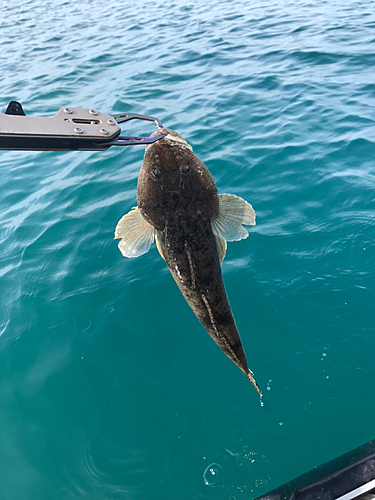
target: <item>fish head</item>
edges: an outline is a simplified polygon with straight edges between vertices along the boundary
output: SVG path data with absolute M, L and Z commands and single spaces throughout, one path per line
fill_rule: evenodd
M 217 190 L 213 178 L 204 163 L 193 153 L 192 148 L 181 135 L 171 129 L 158 129 L 153 135 L 157 133 L 166 133 L 165 137 L 146 147 L 143 164 L 138 178 L 137 195 L 138 207 L 143 217 L 159 231 L 164 229 L 166 222 L 171 216 L 186 220 L 196 217 L 210 220 L 217 215 L 219 208 L 219 200 Z

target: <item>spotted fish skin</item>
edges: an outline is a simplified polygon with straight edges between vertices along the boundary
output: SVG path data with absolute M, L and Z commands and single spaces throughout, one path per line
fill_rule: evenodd
M 168 129 L 162 129 L 166 137 L 147 147 L 138 180 L 137 193 L 137 209 L 142 219 L 150 226 L 146 244 L 142 239 L 142 245 L 148 247 L 155 234 L 158 249 L 182 294 L 198 319 L 212 338 L 221 349 L 245 374 L 260 394 L 260 390 L 248 367 L 245 354 L 226 293 L 221 271 L 221 262 L 225 253 L 226 243 L 222 239 L 231 237 L 221 233 L 220 225 L 215 226 L 215 220 L 220 224 L 221 210 L 221 201 L 241 208 L 242 204 L 249 213 L 253 214 L 254 222 L 251 217 L 247 219 L 240 214 L 238 218 L 242 223 L 255 224 L 255 214 L 249 204 L 241 199 L 232 195 L 219 195 L 213 178 L 204 163 L 194 154 L 190 145 L 177 133 Z M 125 239 L 123 247 L 127 245 L 125 225 L 120 226 L 121 220 L 116 229 L 116 236 Z M 247 231 L 241 226 L 243 234 L 233 239 L 240 239 L 247 236 Z M 130 247 L 130 243 L 123 252 L 127 257 Z M 140 254 L 137 244 L 135 253 Z
M 223 351 L 246 375 L 249 371 L 244 351 L 229 303 L 223 281 L 216 244 L 216 240 L 209 222 L 203 221 L 196 217 L 189 221 L 190 223 L 185 225 L 176 217 L 168 219 L 165 229 L 157 234 L 160 247 L 170 271 L 181 292 L 189 305 L 205 329 Z

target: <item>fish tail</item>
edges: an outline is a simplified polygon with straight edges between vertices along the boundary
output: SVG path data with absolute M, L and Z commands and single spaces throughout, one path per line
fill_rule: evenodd
M 254 377 L 253 378 L 253 374 L 250 369 L 249 369 L 247 373 L 245 373 L 246 377 L 248 378 L 259 394 L 262 398 L 262 393 Z

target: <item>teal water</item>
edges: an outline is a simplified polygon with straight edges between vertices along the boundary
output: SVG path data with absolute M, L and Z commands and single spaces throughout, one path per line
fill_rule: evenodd
M 238 194 L 254 205 L 258 219 L 247 240 L 230 244 L 222 269 L 227 291 L 249 362 L 264 393 L 263 406 L 250 383 L 213 343 L 187 306 L 155 248 L 137 260 L 123 259 L 113 238 L 116 221 L 136 203 L 136 183 L 144 148 L 109 149 L 105 152 L 1 152 L 0 197 L 0 403 L 0 500 L 88 499 L 92 500 L 251 499 L 322 463 L 374 438 L 375 416 L 374 378 L 375 168 L 375 14 L 373 1 L 318 1 L 144 2 L 22 0 L 1 2 L 1 112 L 11 100 L 20 100 L 27 114 L 50 116 L 63 106 L 92 107 L 105 112 L 131 112 L 155 115 L 185 137 L 213 174 L 220 192 Z M 122 128 L 125 135 L 153 132 L 153 125 L 131 123 Z

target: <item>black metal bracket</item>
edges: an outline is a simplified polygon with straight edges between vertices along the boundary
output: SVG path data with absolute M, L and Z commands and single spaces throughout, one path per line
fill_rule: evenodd
M 153 143 L 167 135 L 161 132 L 148 137 L 120 136 L 121 128 L 119 124 L 135 119 L 155 122 L 158 129 L 163 127 L 158 118 L 145 115 L 126 113 L 112 115 L 106 114 L 94 109 L 66 107 L 62 108 L 52 117 L 44 117 L 26 116 L 21 104 L 16 101 L 11 101 L 4 113 L 0 113 L 0 149 L 7 150 L 32 150 L 37 151 L 41 150 L 48 151 L 88 150 L 101 151 L 113 146 L 145 145 Z

